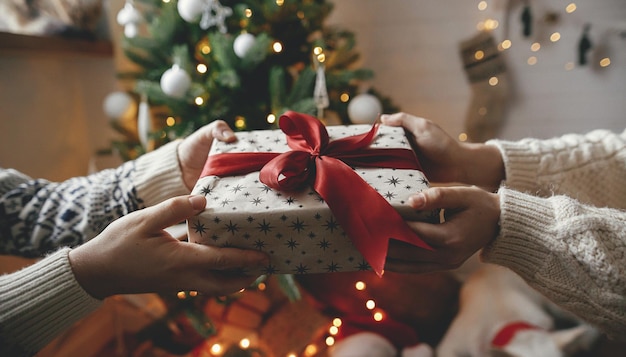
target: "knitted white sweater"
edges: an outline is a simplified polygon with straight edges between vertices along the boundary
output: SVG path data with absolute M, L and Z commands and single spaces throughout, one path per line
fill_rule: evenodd
M 156 204 L 168 198 L 189 193 L 183 182 L 177 156 L 178 140 L 124 164 L 118 168 L 107 170 L 85 177 L 74 178 L 60 183 L 53 183 L 42 180 L 33 180 L 14 170 L 0 169 L 0 253 L 33 257 L 47 255 L 44 259 L 17 272 L 0 276 L 0 356 L 22 356 L 33 355 L 64 330 L 99 307 L 102 303 L 85 292 L 75 279 L 68 260 L 69 246 L 76 246 L 100 233 L 110 222 L 132 211 Z
M 586 135 L 569 135 L 547 140 L 526 139 L 516 142 L 494 140 L 487 143 L 499 147 L 505 162 L 506 179 L 499 191 L 501 208 L 500 233 L 494 242 L 483 250 L 482 257 L 484 261 L 508 267 L 525 279 L 530 285 L 563 308 L 594 324 L 609 335 L 619 339 L 626 335 L 626 131 L 619 135 L 598 129 Z

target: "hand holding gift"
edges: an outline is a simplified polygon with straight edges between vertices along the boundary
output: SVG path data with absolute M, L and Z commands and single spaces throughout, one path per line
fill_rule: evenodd
M 207 210 L 188 222 L 190 240 L 206 244 L 263 250 L 272 257 L 271 262 L 261 273 L 305 273 L 362 270 L 371 268 L 379 274 L 383 272 L 388 241 L 391 237 L 425 249 L 431 249 L 406 225 L 405 220 L 435 219 L 438 215 L 433 212 L 415 212 L 406 205 L 409 195 L 427 188 L 428 184 L 401 128 L 360 125 L 325 128 L 317 119 L 303 114 L 290 112 L 280 117 L 281 130 L 238 133 L 239 139 L 235 144 L 215 143 L 204 171 L 193 192 L 207 196 Z

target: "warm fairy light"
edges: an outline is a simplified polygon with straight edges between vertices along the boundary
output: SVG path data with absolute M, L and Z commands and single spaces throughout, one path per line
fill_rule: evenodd
M 240 340 L 239 345 L 242 349 L 246 349 L 250 347 L 250 340 L 247 338 L 243 338 L 245 339 Z
M 532 45 L 531 43 L 531 48 L 530 46 L 531 51 L 535 52 L 539 51 L 541 47 L 540 43 L 536 42 L 535 41 Z
M 375 301 L 370 299 L 366 303 L 366 308 L 370 310 L 373 310 L 375 307 L 376 306 Z
M 290 353 L 285 357 L 296 357 L 298 356 L 294 353 Z
M 357 281 L 355 284 L 355 288 L 360 291 L 364 290 L 366 288 L 366 284 L 362 281 Z
M 384 318 L 384 314 L 380 311 L 378 311 L 374 313 L 373 317 L 375 321 L 379 322 L 383 320 Z
M 567 5 L 565 10 L 566 10 L 567 13 L 574 13 L 572 12 L 576 11 L 577 7 L 575 3 L 571 3 Z
M 335 342 L 335 341 L 334 337 L 330 336 L 328 336 L 325 340 L 326 345 L 329 346 L 333 346 Z
M 198 292 L 196 291 L 189 291 L 189 296 L 194 297 L 196 297 L 198 294 Z
M 325 60 L 325 54 L 321 53 L 322 54 L 317 55 L 317 60 L 321 63 L 323 63 Z
M 489 78 L 488 83 L 492 86 L 496 86 L 499 82 L 498 78 L 495 76 L 493 76 Z
M 203 104 L 204 104 L 204 99 L 201 97 L 196 97 L 194 101 L 195 101 L 195 104 L 199 106 Z
M 566 71 L 569 71 L 575 68 L 575 63 L 570 61 L 571 62 L 567 62 L 564 67 Z
M 203 45 L 201 48 L 201 52 L 206 55 L 210 53 L 211 51 L 211 47 L 208 45 Z
M 478 4 L 478 9 L 481 11 L 483 11 L 487 9 L 487 2 L 485 1 L 480 1 Z
M 170 116 L 168 117 L 167 117 L 166 121 L 166 125 L 170 127 L 175 125 L 176 121 L 174 117 Z
M 282 6 L 284 4 L 284 0 L 276 0 L 276 4 L 279 6 Z
M 266 288 L 266 284 L 264 282 L 260 282 L 262 283 L 259 283 L 257 287 L 259 289 L 257 290 L 264 291 Z
M 205 64 L 200 63 L 200 64 L 197 65 L 196 69 L 199 73 L 203 73 L 202 74 L 207 72 L 208 68 Z
M 168 2 L 169 4 L 170 0 L 162 0 L 162 2 L 167 4 Z
M 487 108 L 483 106 L 478 109 L 478 114 L 482 116 L 486 115 L 487 113 Z
M 272 124 L 276 122 L 276 116 L 273 114 L 268 114 L 268 115 L 266 119 L 267 123 Z
M 339 318 L 334 318 L 332 322 L 333 326 L 340 327 L 342 324 L 342 320 Z
M 243 293 L 245 290 L 245 288 L 241 288 L 237 293 Z M 245 125 L 245 118 L 243 119 L 244 121 L 244 127 Z
M 329 333 L 332 335 L 336 335 L 339 331 L 339 328 L 336 326 L 331 326 L 329 329 Z
M 310 356 L 315 356 L 313 355 L 317 354 L 318 350 L 317 346 L 313 344 L 310 344 L 306 346 L 304 352 L 305 356 L 309 357 Z
M 611 63 L 610 58 L 606 57 L 604 58 L 602 58 L 599 63 L 601 67 L 608 67 Z
M 530 65 L 535 65 L 537 62 L 537 57 L 533 56 L 530 56 L 527 60 L 527 64 Z
M 460 133 L 458 136 L 459 141 L 463 142 L 467 141 L 467 134 L 465 133 Z
M 480 60 L 484 58 L 484 51 L 480 50 L 477 50 L 474 55 L 474 56 L 476 60 Z
M 550 41 L 555 42 L 559 41 L 561 37 L 560 33 L 559 32 L 555 32 L 553 33 L 552 33 L 550 37 Z
M 485 22 L 481 21 L 477 23 L 476 27 L 478 31 L 481 31 L 485 30 Z
M 216 343 L 217 344 L 213 344 L 210 348 L 211 353 L 214 354 L 218 354 L 222 352 L 222 346 L 220 344 Z
M 277 41 L 273 43 L 272 47 L 274 51 L 274 52 L 278 53 L 282 52 L 283 47 L 281 43 Z
M 303 20 L 305 17 L 305 15 L 303 11 L 298 11 L 297 13 L 297 17 L 301 20 Z
M 493 19 L 486 19 L 484 23 L 484 29 L 489 30 L 493 30 L 499 27 L 499 23 L 497 20 Z
M 241 129 L 245 128 L 246 124 L 245 122 L 245 118 L 241 116 L 237 116 L 235 119 L 235 120 L 234 124 L 237 129 Z
M 313 49 L 313 53 L 316 55 L 319 55 L 323 53 L 323 51 L 322 47 L 318 46 Z
M 341 102 L 345 103 L 349 101 L 350 99 L 350 95 L 347 93 L 342 93 L 340 96 L 340 98 Z
M 180 291 L 177 293 L 177 297 L 180 299 L 185 299 L 186 297 L 186 293 L 184 291 Z
M 507 40 L 502 41 L 501 46 L 501 48 L 505 50 L 510 48 L 512 44 L 512 42 L 511 41 L 507 39 Z
M 252 17 L 252 10 L 248 8 L 247 7 L 244 11 L 244 16 L 248 18 Z

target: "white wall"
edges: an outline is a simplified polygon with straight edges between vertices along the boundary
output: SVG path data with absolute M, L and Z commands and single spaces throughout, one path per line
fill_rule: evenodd
M 626 0 L 576 0 L 577 10 L 571 14 L 564 13 L 569 0 L 530 0 L 535 20 L 533 39 L 527 39 L 522 36 L 520 27 L 521 1 L 510 0 L 509 33 L 513 46 L 503 53 L 514 94 L 504 125 L 497 136 L 513 140 L 527 136 L 548 137 L 568 132 L 583 132 L 596 128 L 605 128 L 620 131 L 626 127 L 626 39 L 619 38 L 618 29 L 626 31 Z M 466 112 L 472 94 L 463 69 L 459 53 L 459 43 L 477 33 L 476 24 L 490 17 L 499 20 L 499 26 L 493 33 L 498 42 L 504 40 L 507 0 L 489 0 L 487 10 L 479 12 L 476 0 L 337 0 L 329 22 L 354 31 L 363 66 L 373 69 L 376 76 L 372 84 L 383 93 L 390 96 L 404 111 L 432 119 L 455 136 L 463 130 Z M 580 67 L 567 71 L 563 68 L 568 61 L 576 61 L 578 43 L 585 21 L 592 24 L 590 35 L 598 56 L 602 45 L 610 50 L 612 65 L 601 70 L 592 66 Z M 549 10 L 558 13 L 560 18 L 555 24 L 547 24 L 542 18 Z M 547 36 L 554 31 L 561 32 L 561 40 L 555 43 L 547 42 Z M 544 46 L 536 53 L 530 52 L 530 44 L 537 40 Z M 525 61 L 531 55 L 537 56 L 538 62 L 532 67 Z

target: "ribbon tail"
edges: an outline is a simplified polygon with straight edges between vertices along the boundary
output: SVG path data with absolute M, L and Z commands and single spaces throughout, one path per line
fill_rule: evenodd
M 314 184 L 314 188 L 326 202 L 333 213 L 338 222 L 350 238 L 355 247 L 363 256 L 378 276 L 382 276 L 388 249 L 388 243 L 391 238 L 405 242 L 431 251 L 433 249 L 415 234 L 396 210 L 377 192 L 350 168 L 339 160 L 329 157 L 322 157 L 317 160 L 317 168 L 318 174 Z

